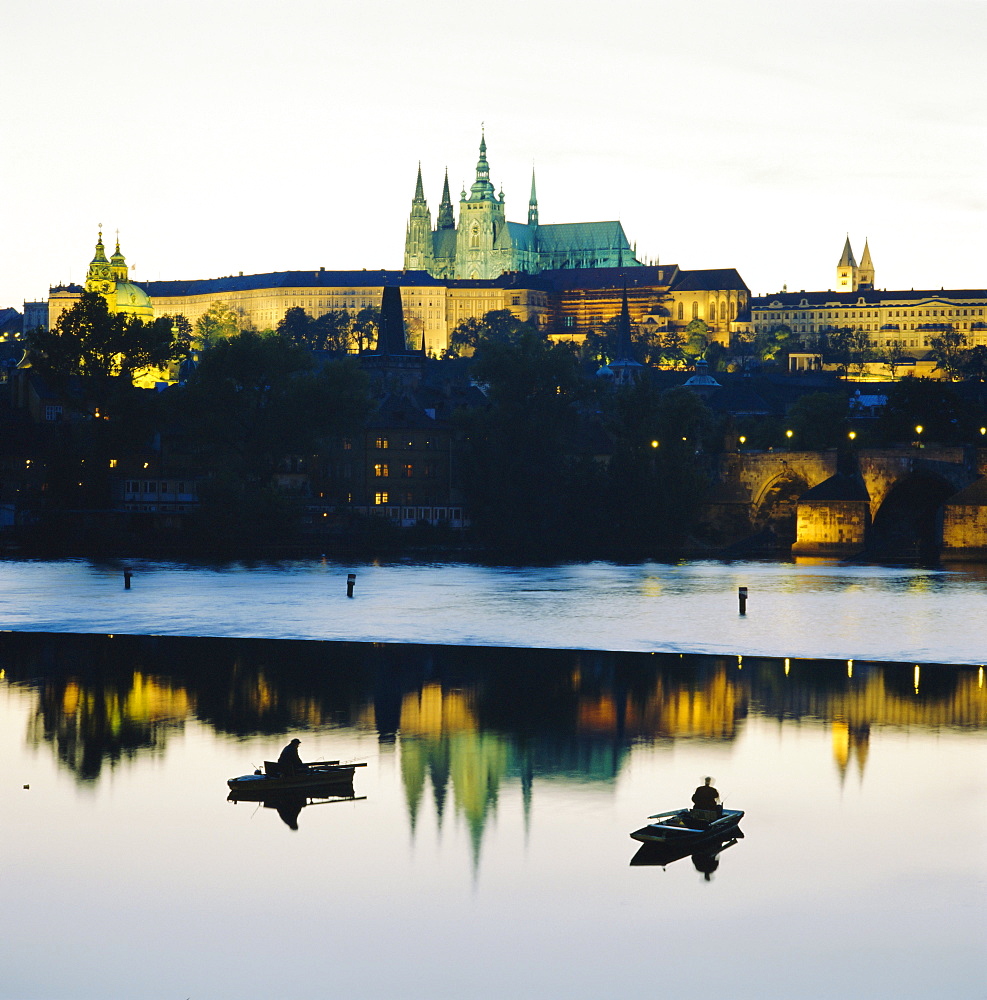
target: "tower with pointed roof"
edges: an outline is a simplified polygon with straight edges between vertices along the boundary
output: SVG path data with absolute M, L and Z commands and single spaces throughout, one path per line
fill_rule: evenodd
M 873 289 L 875 282 L 874 268 L 867 239 L 865 237 L 865 246 L 858 269 L 857 287 L 863 289 Z
M 837 266 L 837 278 L 836 291 L 848 292 L 857 291 L 859 277 L 859 269 L 850 244 L 849 236 L 847 235 L 843 251 Z
M 89 265 L 85 283 L 86 292 L 95 292 L 103 296 L 111 313 L 121 312 L 135 315 L 146 320 L 153 319 L 153 309 L 150 299 L 142 288 L 130 282 L 127 264 L 117 239 L 115 251 L 110 259 L 106 258 L 101 230 L 98 237 L 93 258 Z
M 404 268 L 408 270 L 430 270 L 433 262 L 431 215 L 424 194 L 420 164 L 419 163 L 415 193 L 413 199 L 411 213 L 407 230 Z

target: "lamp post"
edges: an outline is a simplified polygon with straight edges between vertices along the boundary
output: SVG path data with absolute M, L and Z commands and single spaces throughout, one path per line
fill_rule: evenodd
M 923 447 L 921 441 L 921 436 L 924 429 L 923 425 L 919 424 L 915 426 L 916 438 L 915 446 L 919 448 Z
M 785 434 L 787 441 L 788 446 L 790 449 L 793 436 L 793 430 L 789 429 L 785 431 Z

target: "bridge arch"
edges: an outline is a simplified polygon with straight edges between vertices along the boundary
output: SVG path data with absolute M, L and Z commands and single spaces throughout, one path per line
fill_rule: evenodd
M 763 483 L 759 495 L 752 500 L 752 525 L 756 532 L 767 529 L 780 542 L 794 542 L 796 537 L 797 506 L 798 500 L 809 488 L 806 479 L 795 470 L 785 469 Z
M 915 471 L 895 481 L 884 494 L 875 512 L 869 534 L 868 549 L 877 556 L 883 558 L 916 558 L 923 562 L 937 560 L 941 545 L 942 511 L 945 501 L 957 492 L 955 485 L 936 473 L 928 471 Z

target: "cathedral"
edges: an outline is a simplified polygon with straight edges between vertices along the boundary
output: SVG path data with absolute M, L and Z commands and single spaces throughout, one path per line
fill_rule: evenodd
M 498 194 L 491 182 L 485 137 L 481 138 L 476 178 L 469 192 L 460 192 L 458 225 L 449 191 L 448 170 L 434 230 L 424 193 L 420 166 L 406 235 L 404 270 L 421 270 L 438 279 L 494 279 L 506 272 L 537 273 L 541 271 L 574 268 L 632 267 L 640 265 L 619 221 L 583 223 L 540 224 L 533 171 L 526 223 L 507 221 L 503 189 Z

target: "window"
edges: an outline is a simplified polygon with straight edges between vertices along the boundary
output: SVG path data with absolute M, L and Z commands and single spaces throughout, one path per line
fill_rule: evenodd
M 379 463 L 374 465 L 374 471 L 375 477 L 381 478 L 385 478 L 389 477 L 389 468 L 387 464 L 381 464 Z
M 413 478 L 413 464 L 406 464 L 402 466 L 402 476 L 405 478 Z
M 343 450 L 352 450 L 352 440 L 348 438 L 344 438 L 342 442 L 342 446 Z
M 699 306 L 698 301 L 692 301 L 692 319 L 694 320 L 699 318 Z
M 389 500 L 389 494 L 386 492 L 376 492 L 375 495 L 375 505 L 384 505 L 388 504 Z
M 382 450 L 384 449 L 388 449 L 389 445 L 388 439 L 383 437 L 378 437 L 375 443 L 375 447 Z
M 63 407 L 60 405 L 47 405 L 45 409 L 45 421 L 55 421 L 61 418 L 63 411 Z

